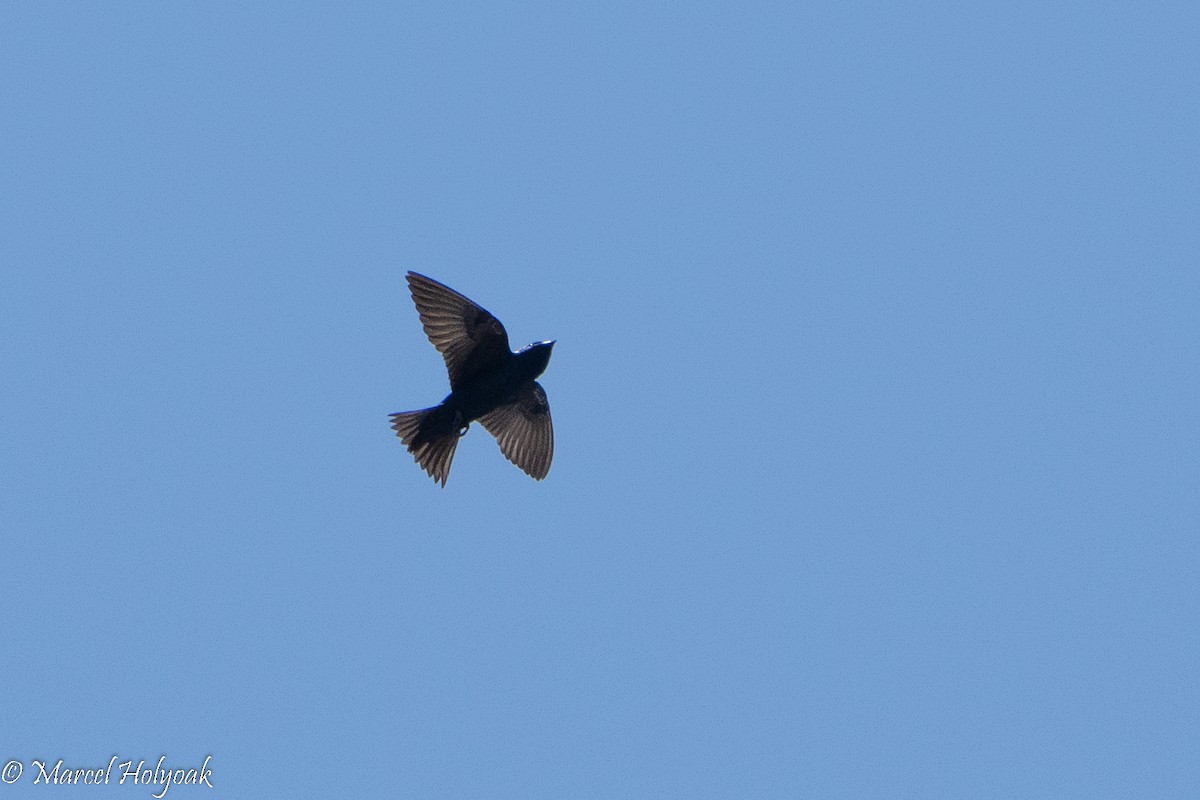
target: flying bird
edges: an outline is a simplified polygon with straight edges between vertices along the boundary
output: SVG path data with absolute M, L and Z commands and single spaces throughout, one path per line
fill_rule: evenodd
M 545 389 L 535 380 L 546 369 L 555 341 L 535 342 L 515 353 L 510 350 L 506 329 L 495 316 L 463 295 L 430 278 L 410 271 L 406 278 L 424 330 L 434 347 L 444 356 L 452 392 L 437 406 L 421 410 L 390 414 L 393 429 L 421 467 L 444 487 L 459 438 L 477 421 L 495 437 L 504 456 L 536 480 L 547 477 L 553 454 L 553 430 Z

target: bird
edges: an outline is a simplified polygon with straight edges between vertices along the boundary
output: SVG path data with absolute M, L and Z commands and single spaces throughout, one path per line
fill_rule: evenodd
M 444 488 L 459 438 L 466 433 L 471 423 L 477 421 L 497 440 L 503 456 L 539 482 L 548 475 L 554 451 L 553 427 L 546 392 L 536 380 L 547 367 L 555 340 L 533 342 L 515 353 L 510 348 L 507 331 L 495 316 L 460 293 L 431 278 L 409 270 L 405 277 L 426 336 L 445 359 L 451 391 L 439 405 L 424 409 L 390 414 L 391 426 L 421 468 Z

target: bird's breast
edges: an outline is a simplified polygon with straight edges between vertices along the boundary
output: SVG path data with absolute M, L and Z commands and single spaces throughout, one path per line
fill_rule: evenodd
M 502 405 L 512 402 L 522 382 L 510 369 L 488 370 L 460 383 L 442 403 L 460 411 L 467 421 L 473 421 Z

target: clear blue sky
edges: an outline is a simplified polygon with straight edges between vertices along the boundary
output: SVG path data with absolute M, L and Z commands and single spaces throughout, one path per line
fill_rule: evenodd
M 0 527 L 3 537 L 0 763 L 17 758 L 26 771 L 3 797 L 149 796 L 141 787 L 33 787 L 33 758 L 84 768 L 130 757 L 189 767 L 211 754 L 215 791 L 175 786 L 167 797 L 641 798 L 1184 797 L 1200 793 L 1200 573 L 1197 416 L 1200 285 L 1200 102 L 1196 4 L 629 3 L 590 4 L 116 4 L 6 4 L 0 14 L 0 419 Z M 514 343 L 558 339 L 545 379 L 558 442 L 548 480 L 527 479 L 477 426 L 462 442 L 444 491 L 422 473 L 389 430 L 387 413 L 434 404 L 448 391 L 442 360 L 425 339 L 402 279 L 412 268 L 462 291 L 502 318 Z

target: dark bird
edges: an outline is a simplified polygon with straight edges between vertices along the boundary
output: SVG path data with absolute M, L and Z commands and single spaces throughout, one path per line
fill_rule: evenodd
M 538 481 L 548 474 L 553 454 L 553 429 L 545 391 L 536 379 L 547 366 L 555 341 L 535 342 L 515 353 L 511 352 L 505 328 L 495 316 L 459 293 L 430 278 L 410 271 L 406 278 L 424 330 L 434 347 L 444 356 L 452 392 L 438 405 L 424 410 L 391 414 L 392 427 L 422 468 L 444 487 L 459 438 L 465 434 L 471 422 L 478 420 L 495 438 L 506 458 Z

